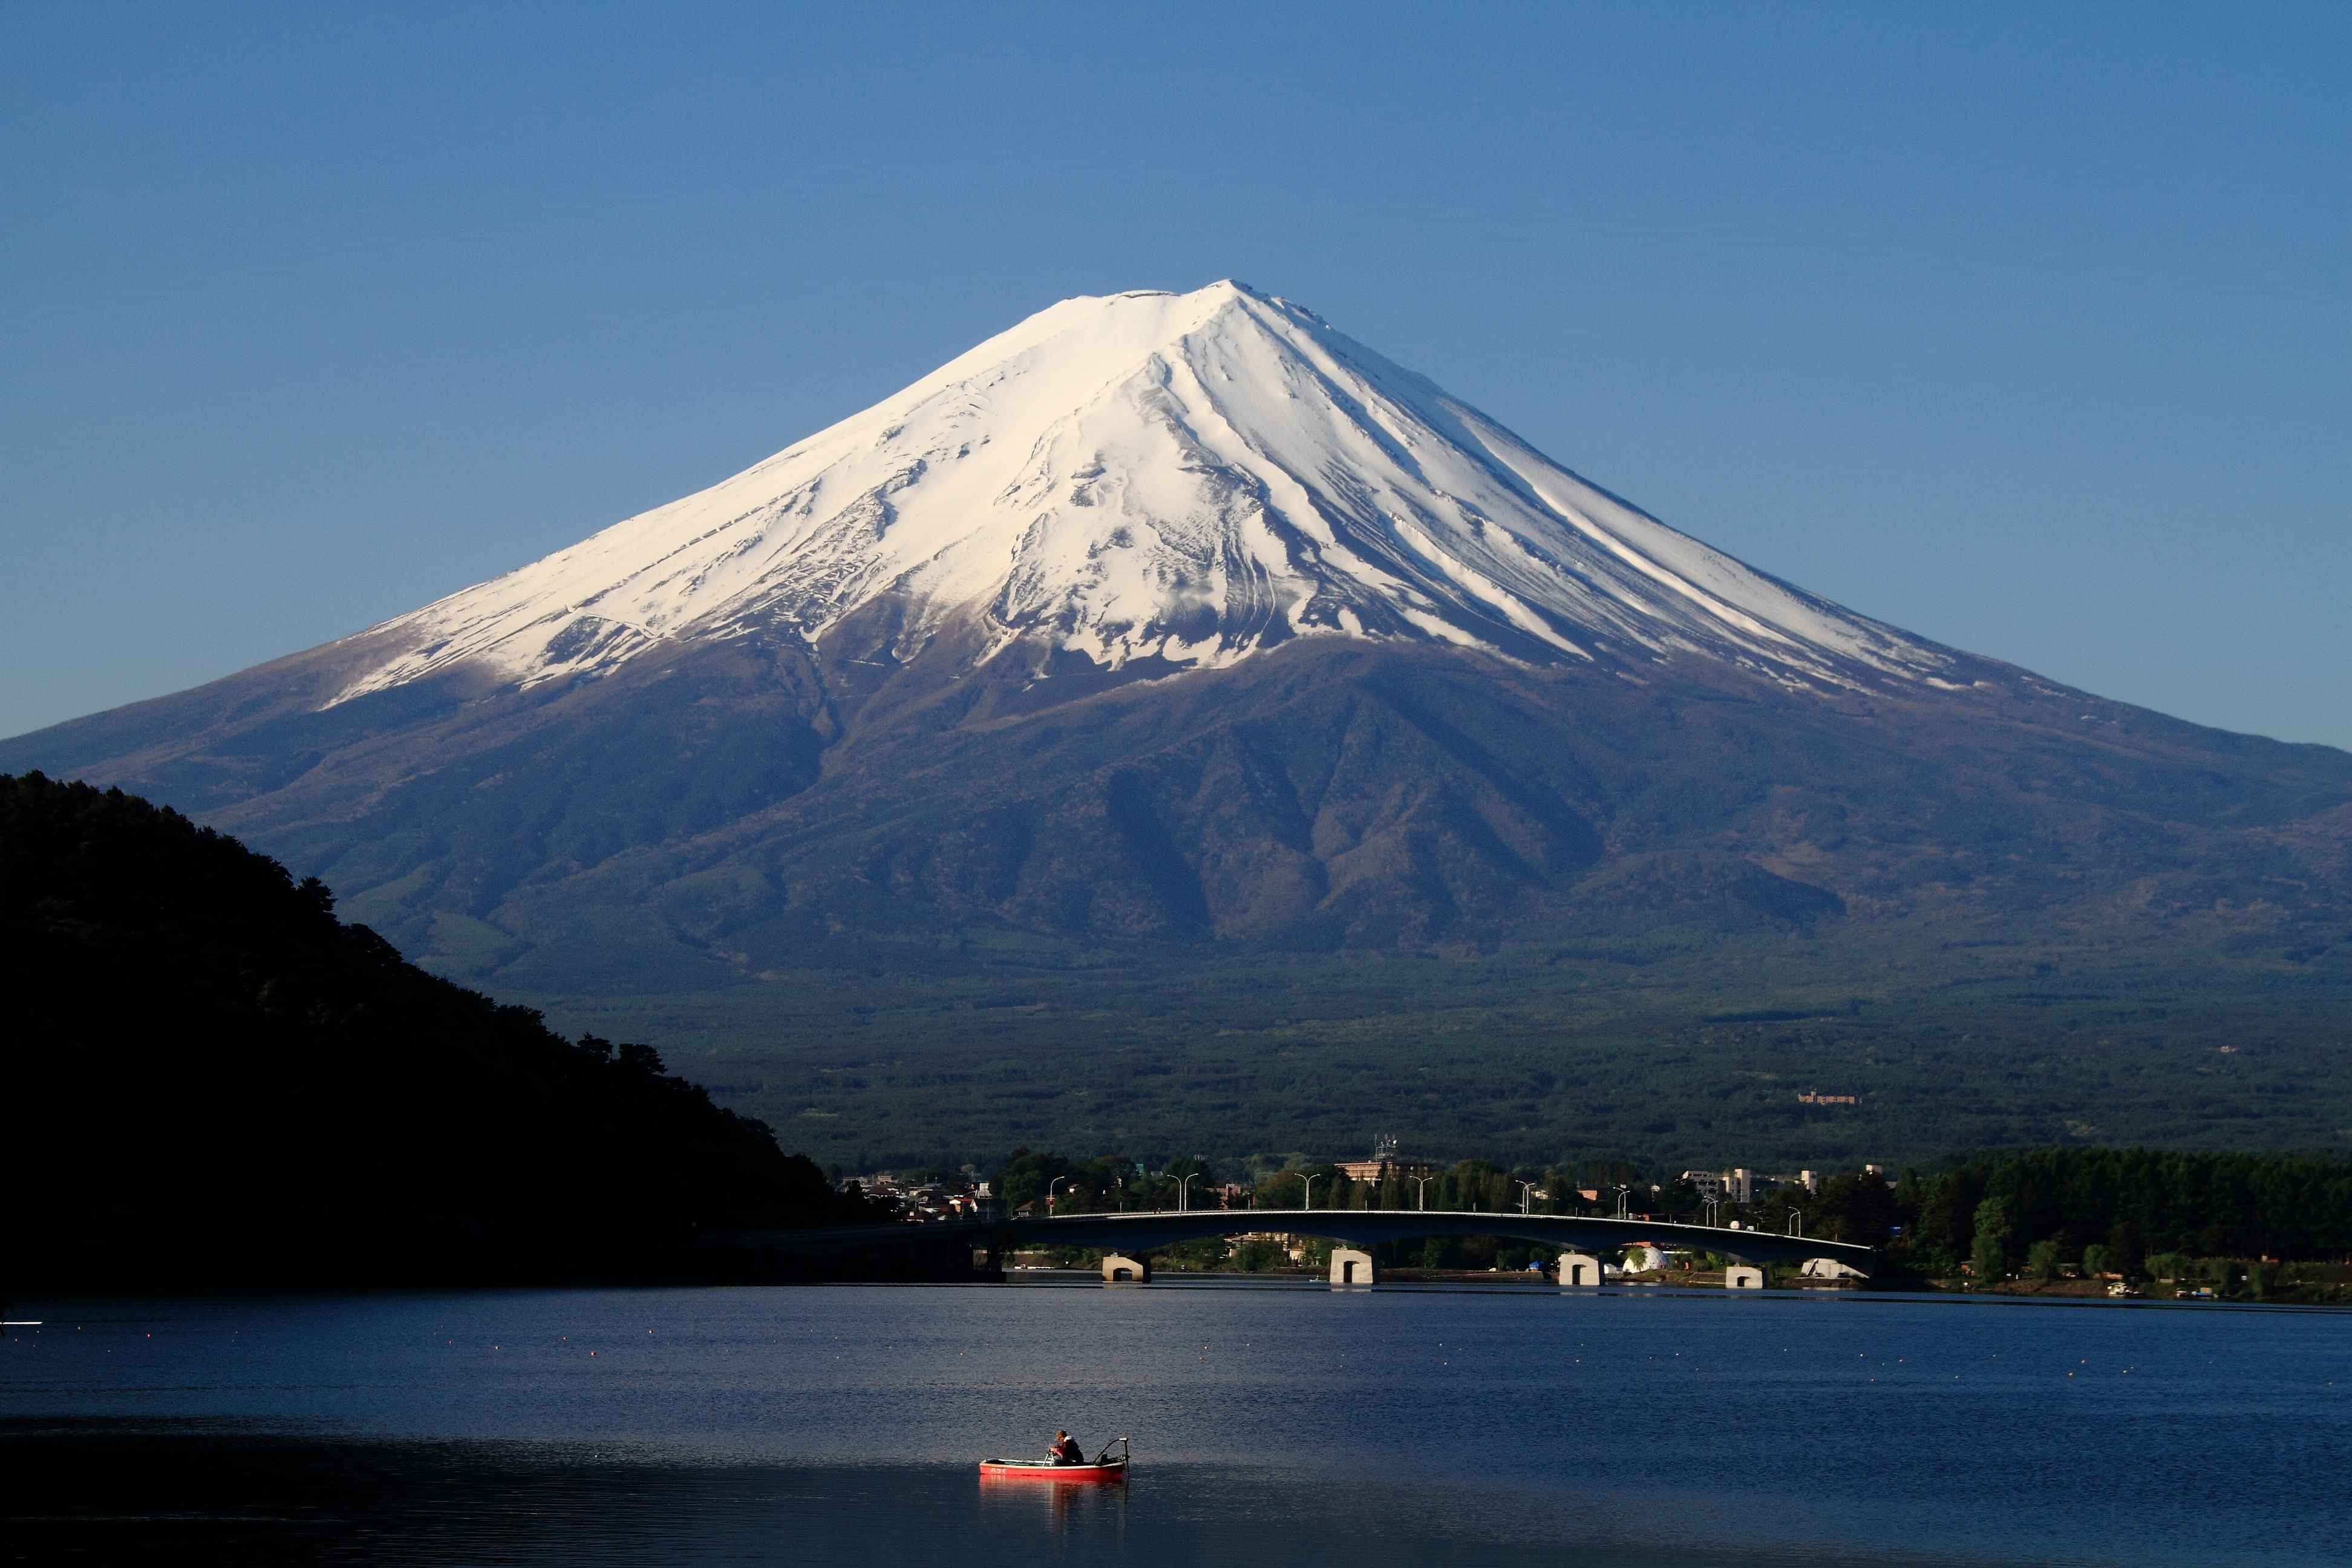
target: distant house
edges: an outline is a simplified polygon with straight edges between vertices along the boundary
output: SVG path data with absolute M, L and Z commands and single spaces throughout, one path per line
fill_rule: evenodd
M 1280 1248 L 1291 1262 L 1297 1263 L 1304 1258 L 1305 1249 L 1302 1238 L 1291 1232 L 1240 1232 L 1228 1238 L 1235 1247 L 1253 1242 L 1269 1243 Z

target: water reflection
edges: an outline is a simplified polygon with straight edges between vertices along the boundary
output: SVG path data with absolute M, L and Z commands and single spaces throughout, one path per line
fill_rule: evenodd
M 992 1531 L 1003 1532 L 1028 1527 L 1041 1528 L 1045 1536 L 1068 1537 L 1075 1526 L 1084 1529 L 1091 1539 L 1123 1542 L 1126 1533 L 1129 1487 L 1126 1478 L 1066 1482 L 1050 1479 L 982 1475 L 979 1479 L 978 1520 Z
M 1905 1552 L 1851 1554 L 1804 1542 L 1759 1539 L 1735 1552 L 1649 1540 L 1626 1511 L 1605 1500 L 1564 1509 L 1521 1496 L 1325 1475 L 1273 1475 L 1181 1465 L 1119 1485 L 984 1484 L 962 1467 L 693 1467 L 624 1462 L 573 1446 L 385 1443 L 257 1437 L 195 1427 L 166 1435 L 101 1425 L 37 1430 L 0 1424 L 0 1457 L 13 1485 L 5 1511 L 12 1561 L 128 1563 L 390 1564 L 399 1568 L 454 1568 L 460 1564 L 942 1563 L 976 1568 L 1047 1559 L 1138 1564 L 1491 1564 L 1497 1554 L 1534 1542 L 1566 1544 L 1622 1568 L 1717 1568 L 1735 1563 L 1846 1564 L 1927 1561 Z
M 1527 1548 L 1629 1568 L 1643 1563 L 2304 1563 L 2338 1561 L 2343 1475 L 2352 1472 L 2352 1321 L 2340 1315 L 2153 1312 L 1842 1300 L 1155 1287 L 525 1292 L 297 1300 L 43 1304 L 56 1330 L 0 1345 L 0 1555 L 35 1562 L 534 1563 L 1482 1563 Z M 982 1483 L 976 1461 L 1058 1428 L 1138 1437 L 1137 1469 L 1120 1487 Z

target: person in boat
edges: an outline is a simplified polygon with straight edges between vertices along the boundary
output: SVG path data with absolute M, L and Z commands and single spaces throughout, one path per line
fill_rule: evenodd
M 1049 1449 L 1049 1458 L 1056 1464 L 1084 1464 L 1086 1460 L 1082 1448 L 1066 1430 L 1057 1430 L 1055 1440 Z

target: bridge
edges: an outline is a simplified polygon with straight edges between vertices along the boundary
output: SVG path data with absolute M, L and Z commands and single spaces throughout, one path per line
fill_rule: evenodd
M 1105 1249 L 1134 1256 L 1186 1241 L 1257 1232 L 1318 1237 L 1360 1247 L 1433 1237 L 1495 1237 L 1587 1252 L 1613 1251 L 1643 1242 L 1665 1250 L 1710 1251 L 1760 1264 L 1830 1258 L 1868 1273 L 1874 1248 L 1759 1231 L 1640 1220 L 1467 1211 L 1202 1209 L 1129 1214 L 1093 1214 L 1002 1220 L 995 1226 L 1009 1247 L 1073 1247 Z
M 702 1246 L 742 1258 L 761 1278 L 969 1279 L 971 1256 L 985 1249 L 993 1264 L 1013 1250 L 1044 1247 L 1097 1248 L 1111 1255 L 1105 1278 L 1150 1279 L 1149 1253 L 1185 1242 L 1256 1232 L 1324 1237 L 1354 1248 L 1433 1237 L 1496 1237 L 1562 1250 L 1563 1284 L 1599 1284 L 1598 1255 L 1643 1244 L 1664 1250 L 1711 1251 L 1755 1265 L 1828 1259 L 1866 1275 L 1873 1269 L 1874 1247 L 1754 1230 L 1633 1219 L 1463 1211 L 1295 1209 L 1199 1209 L 1043 1216 L 1011 1216 L 917 1226 L 901 1224 L 709 1237 Z M 1374 1276 L 1369 1251 L 1359 1250 L 1334 1263 L 1334 1280 L 1370 1283 Z M 1568 1275 L 1576 1261 L 1591 1266 L 1590 1279 Z

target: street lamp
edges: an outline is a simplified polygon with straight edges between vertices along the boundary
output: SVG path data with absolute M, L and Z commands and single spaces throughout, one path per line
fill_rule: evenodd
M 1801 1237 L 1803 1234 L 1802 1229 L 1802 1211 L 1791 1209 L 1789 1213 L 1789 1222 L 1787 1235 Z
M 1532 1182 L 1515 1180 L 1515 1184 L 1520 1188 L 1522 1193 L 1522 1215 L 1528 1215 L 1531 1211 L 1530 1207 L 1532 1190 Z
M 1417 1183 L 1417 1209 L 1425 1210 L 1425 1192 L 1427 1184 L 1434 1178 L 1430 1175 L 1421 1175 L 1411 1178 Z
M 1303 1179 L 1305 1189 L 1304 1208 L 1312 1209 L 1312 1184 L 1314 1180 L 1318 1179 L 1318 1175 L 1305 1175 Z
M 1048 1207 L 1049 1215 L 1054 1212 L 1055 1205 L 1055 1196 L 1059 1185 L 1066 1182 L 1074 1182 L 1075 1178 L 1069 1176 L 1055 1177 L 1049 1184 Z
M 1202 1173 L 1195 1171 L 1183 1176 L 1180 1184 L 1180 1198 L 1179 1208 L 1181 1212 L 1189 1209 L 1189 1185 L 1192 1181 L 1198 1178 Z

